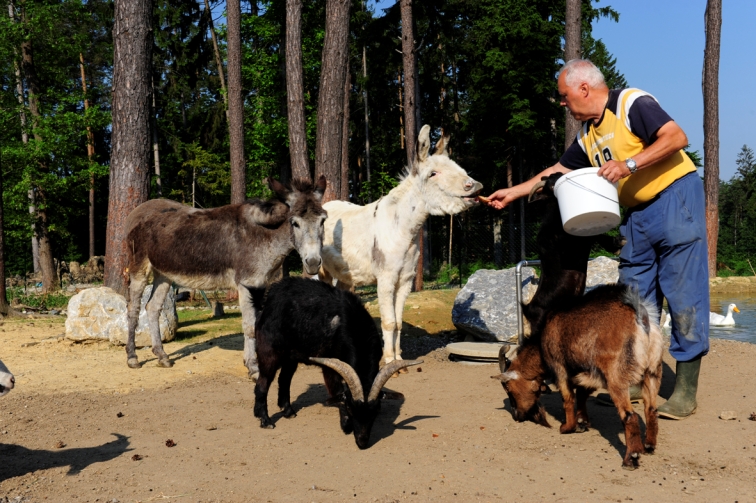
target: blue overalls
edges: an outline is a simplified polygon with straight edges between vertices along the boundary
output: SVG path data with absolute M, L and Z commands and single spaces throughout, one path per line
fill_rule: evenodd
M 692 172 L 675 181 L 651 201 L 629 209 L 620 227 L 620 233 L 627 241 L 620 254 L 619 282 L 637 287 L 640 295 L 648 299 L 654 299 L 661 313 L 663 298 L 667 299 L 672 320 L 670 354 L 678 361 L 686 362 L 704 355 L 709 351 L 709 314 L 710 308 L 709 293 L 707 237 L 703 183 L 696 172 Z

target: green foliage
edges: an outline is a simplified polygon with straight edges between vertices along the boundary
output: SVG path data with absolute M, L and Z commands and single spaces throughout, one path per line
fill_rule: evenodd
M 737 157 L 736 162 L 737 168 L 736 173 L 729 182 L 720 182 L 719 195 L 719 234 L 717 248 L 718 252 L 717 263 L 718 274 L 727 275 L 754 275 L 748 261 L 756 263 L 756 156 L 751 148 L 744 144 Z
M 25 293 L 23 287 L 14 287 L 7 290 L 8 301 L 13 305 L 19 305 L 27 306 L 44 310 L 55 309 L 66 309 L 71 296 L 61 293 L 44 294 L 30 293 Z

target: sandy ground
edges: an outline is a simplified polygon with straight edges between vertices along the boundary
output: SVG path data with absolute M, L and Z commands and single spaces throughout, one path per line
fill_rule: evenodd
M 292 396 L 298 417 L 283 419 L 275 406 L 276 387 L 271 390 L 269 404 L 276 429 L 261 429 L 252 412 L 254 393 L 242 362 L 239 314 L 230 314 L 220 320 L 209 320 L 208 312 L 182 316 L 180 339 L 165 346 L 177 365 L 170 369 L 158 368 L 148 349 L 138 351 L 144 367 L 138 370 L 127 369 L 124 349 L 103 343 L 73 344 L 55 337 L 63 332 L 62 318 L 7 320 L 0 325 L 0 357 L 17 376 L 17 388 L 0 400 L 0 502 L 140 502 L 155 501 L 204 502 L 325 501 L 724 501 L 756 501 L 756 422 L 748 419 L 756 409 L 756 382 L 753 378 L 756 345 L 715 340 L 702 368 L 698 412 L 685 422 L 661 421 L 657 455 L 642 457 L 638 471 L 620 469 L 625 439 L 615 410 L 588 400 L 593 428 L 586 433 L 567 435 L 530 423 L 515 423 L 505 402 L 501 385 L 489 377 L 498 371 L 495 365 L 473 365 L 450 362 L 441 346 L 456 336 L 449 315 L 455 291 L 414 293 L 407 302 L 405 356 L 425 359 L 424 364 L 388 382 L 387 388 L 405 394 L 405 400 L 384 401 L 367 450 L 358 450 L 352 437 L 340 432 L 337 409 L 322 405 L 327 396 L 318 369 L 302 366 L 293 379 Z M 557 393 L 543 397 L 553 427 L 564 417 Z M 667 354 L 661 396 L 670 396 L 673 382 L 672 362 Z M 735 411 L 736 420 L 719 419 L 722 411 Z

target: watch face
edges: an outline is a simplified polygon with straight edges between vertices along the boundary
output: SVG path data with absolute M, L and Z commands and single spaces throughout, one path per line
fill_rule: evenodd
M 632 159 L 627 159 L 625 162 L 628 169 L 633 173 L 636 171 L 636 162 Z

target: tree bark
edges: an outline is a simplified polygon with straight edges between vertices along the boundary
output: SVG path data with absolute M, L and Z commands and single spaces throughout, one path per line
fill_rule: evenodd
M 402 28 L 403 77 L 404 81 L 403 88 L 404 130 L 407 164 L 410 169 L 415 160 L 417 132 L 419 121 L 416 121 L 416 66 L 414 40 L 413 25 L 412 0 L 400 0 L 400 5 Z
M 49 240 L 47 211 L 45 201 L 46 194 L 41 188 L 37 188 L 35 193 L 37 206 L 35 218 L 39 250 L 39 264 L 42 275 L 43 293 L 55 290 L 57 285 L 55 268 L 51 245 Z M 37 128 L 41 117 L 41 111 L 39 107 L 39 97 L 41 93 L 41 86 L 36 71 L 33 55 L 32 41 L 27 38 L 21 45 L 23 71 L 28 86 L 29 98 L 29 108 L 32 119 L 32 131 L 35 141 L 42 143 L 42 138 Z M 46 172 L 48 168 L 46 165 L 40 165 L 41 172 Z M 22 22 L 27 23 L 25 11 L 22 15 Z
M 242 81 L 241 72 L 241 11 L 240 0 L 228 0 L 227 5 L 227 18 L 228 76 L 228 106 L 231 176 L 231 204 L 243 203 L 246 198 L 246 176 L 244 146 Z
M 301 27 L 302 19 L 302 0 L 286 0 L 286 74 L 287 96 L 287 109 L 291 170 L 293 178 L 311 179 L 307 145 L 306 122 L 304 104 Z
M 566 0 L 565 36 L 564 55 L 564 59 L 565 63 L 573 59 L 581 58 L 581 0 Z M 572 144 L 580 127 L 580 122 L 573 118 L 568 109 L 565 106 L 565 150 Z
M 90 175 L 89 204 L 89 259 L 95 255 L 95 217 L 94 204 L 95 198 L 94 181 L 94 175 Z M 90 126 L 87 126 L 87 152 L 89 164 L 93 163 L 94 153 L 94 136 Z M 89 102 L 86 96 L 86 91 L 87 93 L 83 53 L 80 53 L 80 69 L 81 73 L 82 89 L 85 96 L 84 103 L 85 113 L 89 106 Z
M 719 120 L 718 83 L 722 13 L 722 0 L 708 0 L 705 15 L 706 43 L 705 47 L 703 71 L 704 126 L 704 183 L 706 202 L 706 221 L 707 229 L 709 277 L 716 277 L 717 244 L 719 228 L 718 196 L 719 188 Z
M 125 220 L 131 211 L 149 198 L 150 156 L 151 54 L 153 41 L 152 24 L 152 10 L 153 4 L 151 0 L 115 0 L 113 37 L 114 55 L 112 114 L 112 147 L 110 173 L 104 284 L 122 294 L 126 295 L 128 283 L 128 253 Z
M 351 4 L 350 0 L 326 0 L 326 9 L 325 33 L 319 94 L 316 150 L 315 179 L 324 174 L 328 183 L 323 202 L 338 198 L 341 193 L 341 167 L 342 137 L 344 106 L 344 84 L 346 76 L 349 26 L 349 13 Z

